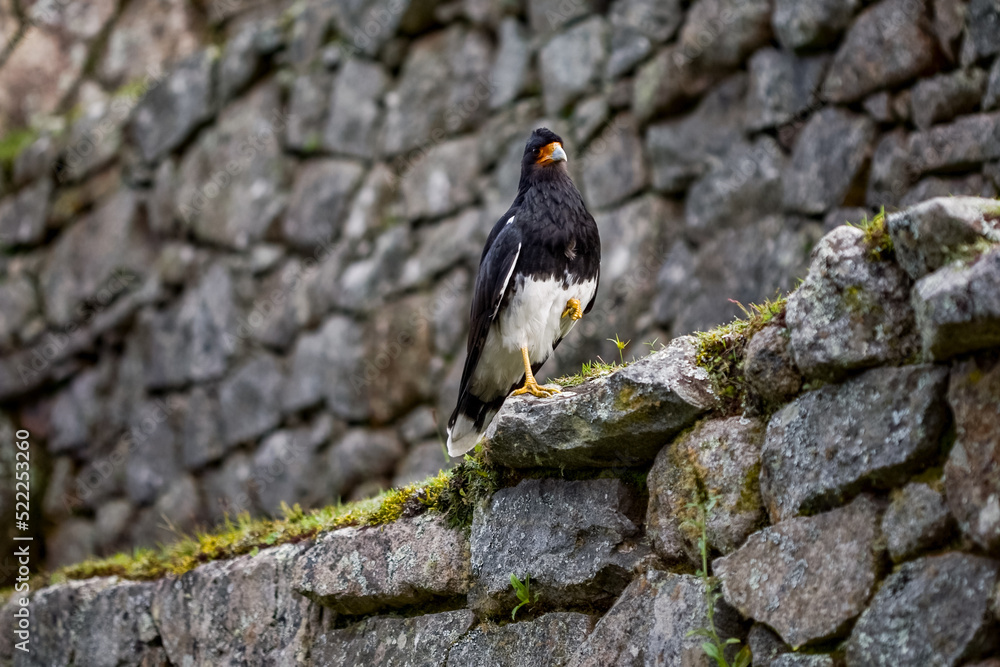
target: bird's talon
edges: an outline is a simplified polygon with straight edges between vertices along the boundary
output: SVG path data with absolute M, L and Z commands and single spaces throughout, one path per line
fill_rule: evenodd
M 512 392 L 512 396 L 527 394 L 529 393 L 535 397 L 544 398 L 553 396 L 561 391 L 557 386 L 549 385 L 542 386 L 533 381 L 526 381 L 522 387 Z
M 562 314 L 562 318 L 568 315 L 575 321 L 581 319 L 584 313 L 579 301 L 578 299 L 573 298 L 568 300 L 566 307 Z

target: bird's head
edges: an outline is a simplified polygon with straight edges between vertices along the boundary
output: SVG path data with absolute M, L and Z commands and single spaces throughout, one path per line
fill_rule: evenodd
M 567 155 L 562 145 L 562 139 L 553 132 L 546 128 L 539 128 L 533 132 L 526 145 L 522 161 L 522 174 L 526 174 L 537 170 L 565 164 L 567 160 Z

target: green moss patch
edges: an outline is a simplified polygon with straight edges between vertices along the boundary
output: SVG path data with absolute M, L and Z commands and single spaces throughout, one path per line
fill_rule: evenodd
M 246 513 L 226 522 L 219 530 L 181 537 L 177 542 L 154 549 L 141 549 L 100 559 L 90 559 L 61 569 L 33 585 L 33 590 L 47 584 L 99 576 L 117 576 L 125 579 L 150 580 L 170 575 L 180 575 L 205 562 L 228 559 L 243 555 L 254 555 L 264 548 L 311 539 L 320 533 L 350 526 L 378 526 L 431 511 L 443 514 L 450 525 L 459 527 L 471 525 L 472 508 L 478 500 L 491 494 L 497 487 L 497 473 L 488 465 L 472 457 L 468 458 L 451 470 L 399 489 L 390 489 L 371 499 L 306 511 L 298 505 L 283 508 L 283 516 L 279 518 L 252 518 Z
M 552 382 L 563 387 L 572 387 L 580 385 L 592 379 L 608 375 L 628 365 L 628 362 L 620 364 L 616 362 L 607 363 L 599 359 L 595 361 L 587 362 L 582 364 L 580 373 L 573 375 L 567 375 L 552 379 Z
M 870 259 L 877 261 L 888 260 L 892 258 L 894 251 L 893 242 L 888 230 L 885 210 L 883 206 L 880 212 L 870 219 L 866 216 L 857 224 L 847 223 L 861 230 L 864 234 L 864 240 L 869 250 Z
M 746 346 L 754 335 L 770 322 L 783 323 L 787 301 L 786 297 L 782 296 L 774 300 L 768 300 L 761 304 L 752 304 L 748 307 L 738 304 L 746 316 L 709 331 L 696 333 L 697 343 L 696 363 L 708 372 L 714 391 L 719 399 L 719 410 L 726 415 L 741 412 L 760 413 L 765 408 L 751 389 L 743 371 Z

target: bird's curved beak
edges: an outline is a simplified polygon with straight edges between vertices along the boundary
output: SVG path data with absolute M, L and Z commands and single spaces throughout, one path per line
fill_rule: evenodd
M 564 162 L 568 160 L 567 154 L 559 142 L 552 142 L 544 147 L 541 152 L 538 162 L 542 164 L 548 164 L 558 162 Z

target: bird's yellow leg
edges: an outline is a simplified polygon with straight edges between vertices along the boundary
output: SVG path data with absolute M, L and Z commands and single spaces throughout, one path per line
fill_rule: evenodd
M 566 307 L 562 314 L 562 317 L 570 316 L 574 321 L 582 318 L 584 313 L 579 301 L 579 300 L 572 298 L 567 301 Z
M 537 397 L 549 397 L 561 391 L 558 388 L 538 385 L 533 374 L 527 348 L 523 347 L 521 351 L 525 368 L 525 382 L 522 387 L 512 392 L 513 396 L 529 393 Z

